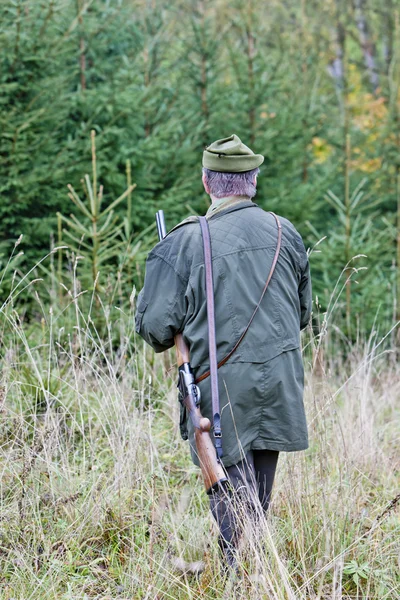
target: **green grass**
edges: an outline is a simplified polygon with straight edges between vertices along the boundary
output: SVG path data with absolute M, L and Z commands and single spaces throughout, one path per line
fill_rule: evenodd
M 80 296 L 50 313 L 46 308 L 30 325 L 20 321 L 11 303 L 1 311 L 2 379 L 0 399 L 1 489 L 0 550 L 0 587 L 2 599 L 179 599 L 195 598 L 304 599 L 378 598 L 392 600 L 400 596 L 398 511 L 400 439 L 399 434 L 400 367 L 394 353 L 373 340 L 352 350 L 346 359 L 325 353 L 316 369 L 306 357 L 306 406 L 309 420 L 310 448 L 305 453 L 281 454 L 270 514 L 257 530 L 248 522 L 240 553 L 244 570 L 233 592 L 220 572 L 216 532 L 197 468 L 191 464 L 187 443 L 180 441 L 174 367 L 167 373 L 174 356 L 156 356 L 134 336 L 132 315 L 112 307 L 105 309 L 98 331 L 93 322 L 101 307 L 92 305 L 92 322 Z M 200 577 L 186 575 L 176 568 L 176 556 L 188 561 L 205 560 L 205 570 Z

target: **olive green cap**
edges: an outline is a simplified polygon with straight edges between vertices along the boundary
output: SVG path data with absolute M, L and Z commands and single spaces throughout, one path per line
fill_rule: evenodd
M 243 172 L 252 170 L 260 166 L 264 160 L 264 156 L 255 153 L 243 143 L 237 135 L 234 134 L 229 137 L 215 141 L 203 151 L 203 167 L 213 171 L 224 172 Z

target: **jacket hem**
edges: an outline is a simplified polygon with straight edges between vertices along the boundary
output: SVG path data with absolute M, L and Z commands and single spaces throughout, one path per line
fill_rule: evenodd
M 270 450 L 282 452 L 288 452 L 303 451 L 309 448 L 308 440 L 297 440 L 291 443 L 285 442 L 281 442 L 270 440 L 260 440 L 256 439 L 240 449 L 238 452 L 233 455 L 229 455 L 223 456 L 222 461 L 224 467 L 229 467 L 237 464 L 242 461 L 249 450 Z M 192 454 L 192 460 L 195 465 L 199 467 L 199 464 L 197 456 Z
M 282 452 L 289 452 L 302 451 L 308 449 L 308 442 L 304 442 L 300 443 L 298 442 L 289 444 L 285 443 L 274 442 L 267 442 L 251 443 L 246 447 L 239 453 L 232 456 L 227 456 L 222 458 L 222 462 L 225 467 L 229 467 L 237 464 L 243 459 L 246 453 L 250 450 L 270 450 Z

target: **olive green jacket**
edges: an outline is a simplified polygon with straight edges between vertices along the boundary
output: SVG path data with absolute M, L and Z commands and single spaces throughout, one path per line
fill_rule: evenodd
M 280 217 L 282 225 L 282 247 L 277 265 L 264 299 L 247 334 L 237 351 L 218 372 L 225 467 L 236 464 L 249 449 L 267 449 L 284 451 L 302 450 L 308 447 L 307 430 L 303 402 L 303 369 L 300 345 L 300 330 L 306 326 L 310 318 L 312 301 L 308 259 L 301 237 L 289 221 Z M 136 331 L 159 353 L 173 346 L 175 334 L 181 332 L 190 349 L 191 364 L 197 377 L 209 369 L 204 259 L 200 227 L 196 218 L 190 218 L 172 230 L 150 253 L 147 260 L 144 287 L 137 298 Z M 230 351 L 246 326 L 259 300 L 272 263 L 277 241 L 277 230 L 275 218 L 247 198 L 208 215 L 212 247 L 218 362 Z M 200 383 L 202 414 L 212 419 L 209 378 Z M 193 428 L 189 420 L 188 425 L 193 461 L 198 464 L 194 446 Z

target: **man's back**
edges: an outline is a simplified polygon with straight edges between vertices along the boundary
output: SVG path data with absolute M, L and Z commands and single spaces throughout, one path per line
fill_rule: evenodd
M 289 221 L 280 217 L 282 228 L 282 245 L 276 269 L 257 314 L 238 350 L 220 370 L 220 390 L 224 439 L 224 464 L 234 464 L 241 452 L 240 447 L 263 447 L 266 438 L 271 449 L 282 450 L 302 449 L 308 445 L 302 400 L 303 376 L 300 349 L 300 328 L 306 325 L 310 316 L 311 304 L 307 256 L 301 238 Z M 189 222 L 177 227 L 150 253 L 147 265 L 145 286 L 138 302 L 137 330 L 158 352 L 172 346 L 175 333 L 182 332 L 190 349 L 192 366 L 197 377 L 208 370 L 207 314 L 203 252 L 199 222 Z M 251 201 L 243 199 L 209 217 L 212 248 L 218 361 L 222 359 L 233 347 L 246 327 L 259 300 L 271 267 L 277 244 L 278 229 L 273 215 L 264 211 Z M 212 418 L 209 380 L 200 383 L 203 414 Z M 290 408 L 279 427 L 279 439 L 274 441 L 274 424 L 282 413 L 280 403 L 291 394 Z M 281 399 L 274 398 L 275 409 L 268 413 L 268 391 L 277 386 L 281 388 Z M 266 432 L 259 425 L 267 413 Z M 298 422 L 299 429 L 295 435 L 289 433 Z
M 264 211 L 251 201 L 245 200 L 210 217 L 209 222 L 212 247 L 218 359 L 222 359 L 232 348 L 245 328 L 259 300 L 271 267 L 277 244 L 278 230 L 274 216 Z M 278 263 L 264 299 L 250 328 L 239 348 L 229 361 L 265 362 L 284 351 L 300 347 L 300 331 L 308 322 L 311 308 L 308 294 L 302 295 L 301 290 L 309 284 L 308 263 L 302 239 L 289 221 L 280 217 L 282 228 L 282 242 Z M 157 271 L 165 270 L 165 276 L 158 277 L 158 295 L 163 298 L 163 309 L 170 292 L 159 288 L 165 283 L 166 289 L 171 285 L 172 270 L 181 282 L 182 313 L 170 316 L 179 320 L 179 327 L 190 347 L 192 365 L 199 375 L 208 369 L 208 348 L 206 338 L 206 303 L 203 250 L 199 223 L 191 222 L 178 227 L 151 252 L 150 259 Z M 154 294 L 151 299 L 152 306 L 145 309 L 152 312 L 157 310 Z M 168 341 L 164 337 L 164 344 L 159 350 L 173 343 L 172 335 Z

